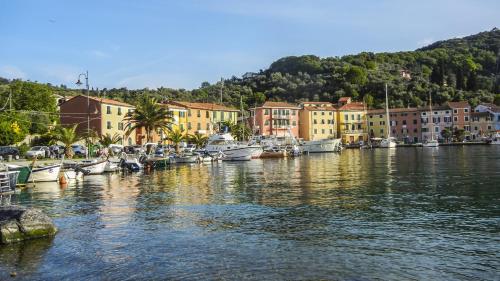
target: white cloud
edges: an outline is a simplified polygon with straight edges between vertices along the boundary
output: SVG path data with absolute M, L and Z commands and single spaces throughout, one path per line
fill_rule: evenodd
M 6 65 L 1 67 L 0 68 L 0 77 L 2 77 L 10 79 L 26 79 L 26 73 L 24 72 L 19 68 L 15 66 L 10 65 Z
M 110 56 L 111 55 L 103 51 L 99 50 L 93 50 L 89 52 L 91 56 L 98 58 L 109 58 Z

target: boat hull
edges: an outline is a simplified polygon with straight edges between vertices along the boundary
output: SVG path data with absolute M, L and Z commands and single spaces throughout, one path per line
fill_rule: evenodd
M 302 146 L 302 148 L 303 152 L 308 153 L 321 153 L 332 152 L 336 152 L 340 150 L 340 139 L 325 139 L 327 140 L 306 141 Z
M 104 173 L 106 166 L 108 162 L 107 160 L 103 160 L 105 161 L 101 161 L 93 163 L 88 163 L 82 164 L 78 167 L 81 169 L 85 172 L 85 174 L 91 175 L 100 174 Z
M 57 181 L 58 179 L 61 168 L 61 164 L 56 164 L 58 165 L 52 165 L 44 167 L 37 168 L 33 168 L 28 179 L 28 182 L 42 182 Z
M 392 141 L 393 140 L 383 139 L 380 143 L 379 147 L 382 148 L 396 148 L 396 142 Z

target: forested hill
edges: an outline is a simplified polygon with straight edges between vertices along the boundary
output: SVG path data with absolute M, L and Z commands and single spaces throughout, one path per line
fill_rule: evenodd
M 228 105 L 239 107 L 241 95 L 246 107 L 262 103 L 265 99 L 297 102 L 306 100 L 315 101 L 334 101 L 343 96 L 350 96 L 357 100 L 364 100 L 372 107 L 382 107 L 384 100 L 384 83 L 388 84 L 391 107 L 416 106 L 423 105 L 428 99 L 429 91 L 433 96 L 433 101 L 439 102 L 467 100 L 473 105 L 482 102 L 500 102 L 500 30 L 496 29 L 466 37 L 440 41 L 414 51 L 390 53 L 372 53 L 368 52 L 340 57 L 330 57 L 322 58 L 312 55 L 284 57 L 272 63 L 268 69 L 257 72 L 250 72 L 240 77 L 233 77 L 224 81 L 224 102 Z M 115 89 L 102 89 L 98 94 L 132 103 L 145 92 L 162 99 L 175 99 L 191 101 L 218 102 L 221 83 L 211 84 L 204 82 L 199 89 L 190 90 L 162 88 L 157 89 L 129 90 L 125 88 Z M 78 91 L 52 86 L 53 91 L 62 94 L 74 94 Z M 91 93 L 97 95 L 97 90 Z

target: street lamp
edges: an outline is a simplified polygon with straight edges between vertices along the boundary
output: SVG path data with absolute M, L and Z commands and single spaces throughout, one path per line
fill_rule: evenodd
M 88 73 L 88 71 L 87 71 L 84 73 L 79 74 L 78 79 L 76 83 L 78 86 L 82 85 L 82 83 L 80 79 L 80 77 L 84 76 L 85 80 L 86 89 L 87 95 L 87 134 L 90 134 L 90 112 L 89 93 Z M 87 145 L 88 145 L 86 154 L 87 160 L 89 157 L 89 150 L 90 150 L 88 142 L 87 141 Z

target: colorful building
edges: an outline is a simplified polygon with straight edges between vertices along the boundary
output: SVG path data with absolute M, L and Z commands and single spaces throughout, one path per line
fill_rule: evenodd
M 343 143 L 357 143 L 361 141 L 367 141 L 368 139 L 366 113 L 365 105 L 361 102 L 352 102 L 351 97 L 344 97 L 338 100 L 338 106 L 337 117 L 338 133 L 340 136 Z
M 136 132 L 132 132 L 129 136 L 125 136 L 126 126 L 124 119 L 127 112 L 135 110 L 133 106 L 129 104 L 115 100 L 95 97 L 90 97 L 78 95 L 60 104 L 60 117 L 61 125 L 68 126 L 77 125 L 77 132 L 81 134 L 85 134 L 88 128 L 99 135 L 103 135 L 108 134 L 112 136 L 116 134 L 122 137 L 121 144 L 128 145 L 132 145 L 137 143 L 137 139 Z
M 294 137 L 299 137 L 299 112 L 300 108 L 298 106 L 284 102 L 275 102 L 267 101 L 262 106 L 250 109 L 250 125 L 255 135 L 270 136 L 270 135 L 281 136 L 286 136 L 289 130 Z
M 467 131 L 465 132 L 470 132 L 470 118 L 471 108 L 468 102 L 466 101 L 463 101 L 459 102 L 448 102 L 447 105 L 452 109 L 453 121 L 452 119 L 453 125 L 453 129 L 461 129 Z
M 420 113 L 421 121 L 421 139 L 423 142 L 431 139 L 431 135 L 436 140 L 443 140 L 442 133 L 446 128 L 452 132 L 453 132 L 452 112 L 451 108 L 447 105 L 442 106 L 432 105 L 432 121 L 431 118 L 430 106 L 423 107 L 418 109 Z
M 487 103 L 483 103 L 475 107 L 475 112 L 486 112 L 490 113 L 493 125 L 493 130 L 496 131 L 500 131 L 500 106 L 494 105 L 496 104 Z
M 168 106 L 184 108 L 186 111 L 186 119 L 185 128 L 183 123 L 179 124 L 179 128 L 186 130 L 188 134 L 193 134 L 197 133 L 205 135 L 211 135 L 217 131 L 221 122 L 229 121 L 233 123 L 236 123 L 238 119 L 238 114 L 239 110 L 221 105 L 212 103 L 205 103 L 173 101 L 164 103 Z
M 326 102 L 304 102 L 300 104 L 299 119 L 299 137 L 306 141 L 313 140 L 318 140 L 330 138 L 337 138 L 337 112 L 336 108 L 332 103 Z
M 473 112 L 469 115 L 471 116 L 471 121 L 470 125 L 471 129 L 471 140 L 480 140 L 484 138 L 490 137 L 494 132 L 494 128 L 493 117 L 489 112 Z
M 393 108 L 389 109 L 390 119 L 391 136 L 404 143 L 415 143 L 420 141 L 421 135 L 421 121 L 420 112 L 415 108 Z M 368 110 L 368 130 L 370 137 L 383 138 L 387 137 L 387 130 L 385 109 Z

